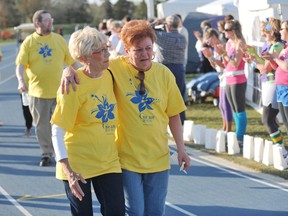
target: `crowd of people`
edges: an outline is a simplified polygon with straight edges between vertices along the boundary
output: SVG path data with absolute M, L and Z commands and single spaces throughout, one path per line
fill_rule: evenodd
M 207 26 L 203 32 L 203 37 L 202 42 L 206 47 L 201 49 L 203 54 L 209 61 L 211 65 L 218 72 L 220 81 L 220 102 L 219 106 L 223 119 L 223 129 L 227 132 L 231 131 L 231 127 L 232 115 L 234 119 L 239 147 L 243 148 L 243 137 L 246 132 L 246 128 L 248 120 L 245 110 L 245 99 L 247 80 L 244 70 L 245 63 L 252 64 L 255 68 L 255 72 L 259 73 L 261 81 L 263 114 L 262 115 L 262 121 L 268 132 L 274 145 L 278 146 L 282 151 L 284 160 L 288 163 L 288 153 L 283 142 L 283 137 L 276 114 L 280 113 L 287 131 L 288 104 L 286 95 L 287 77 L 286 73 L 288 70 L 286 50 L 287 50 L 288 28 L 287 22 L 271 17 L 261 22 L 260 30 L 264 40 L 264 44 L 260 53 L 256 52 L 255 48 L 247 44 L 243 36 L 240 23 L 231 16 L 226 16 L 224 20 L 217 22 L 218 30 L 211 28 L 208 20 L 202 22 Z M 199 34 L 194 35 L 199 37 Z M 231 115 L 231 109 L 233 114 Z
M 25 39 L 22 44 L 16 60 L 16 73 L 18 81 L 18 91 L 30 94 L 29 109 L 31 116 L 25 133 L 30 136 L 31 122 L 33 118 L 36 130 L 36 134 L 41 150 L 40 166 L 50 166 L 55 155 L 56 163 L 56 177 L 63 181 L 66 194 L 70 204 L 72 215 L 93 215 L 91 185 L 101 206 L 100 212 L 104 215 L 164 215 L 170 165 L 170 153 L 168 145 L 167 126 L 169 126 L 177 147 L 178 165 L 186 170 L 190 168 L 190 158 L 185 149 L 183 138 L 183 124 L 185 120 L 186 100 L 185 70 L 188 58 L 188 49 L 189 37 L 187 29 L 183 25 L 181 15 L 175 14 L 162 19 L 150 20 L 132 20 L 127 16 L 120 21 L 111 19 L 102 21 L 97 29 L 87 26 L 82 29 L 75 29 L 68 44 L 62 36 L 52 32 L 53 19 L 50 13 L 44 9 L 35 12 L 33 19 L 36 31 Z M 206 20 L 201 23 L 202 33 L 195 30 L 194 34 L 198 40 L 196 45 L 203 59 L 202 66 L 217 71 L 220 81 L 220 101 L 219 106 L 223 120 L 223 130 L 227 132 L 232 131 L 232 120 L 234 119 L 239 147 L 242 148 L 248 120 L 245 109 L 245 97 L 247 81 L 244 71 L 245 63 L 254 64 L 261 76 L 262 84 L 263 122 L 274 144 L 282 148 L 283 156 L 288 163 L 288 154 L 283 143 L 283 136 L 276 118 L 279 111 L 288 132 L 288 102 L 286 95 L 288 91 L 288 69 L 287 58 L 288 23 L 271 17 L 262 23 L 262 34 L 266 41 L 261 53 L 257 54 L 254 48 L 248 45 L 243 37 L 240 23 L 230 15 L 217 23 L 218 29 L 213 28 L 210 21 Z M 63 63 L 67 66 L 63 73 Z M 28 112 L 23 109 L 25 117 Z

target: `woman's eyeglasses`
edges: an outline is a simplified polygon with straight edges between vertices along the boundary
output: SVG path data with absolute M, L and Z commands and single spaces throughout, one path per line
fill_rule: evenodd
M 139 93 L 141 96 L 145 94 L 146 91 L 144 83 L 145 75 L 143 71 L 138 71 L 137 77 L 136 75 L 135 77 L 140 80 L 140 85 L 139 83 L 138 89 Z
M 212 39 L 212 37 L 210 37 L 206 40 L 206 44 L 210 44 L 210 43 Z
M 109 46 L 106 47 L 101 49 L 97 51 L 93 51 L 92 54 L 100 54 L 100 53 L 104 54 L 109 53 Z
M 46 18 L 42 20 L 42 23 L 53 22 L 54 22 L 54 19 L 52 18 Z
M 228 32 L 234 30 L 232 29 L 224 29 L 225 32 Z
M 144 51 L 149 52 L 149 53 L 153 51 L 153 47 L 152 46 L 148 46 L 144 48 L 140 48 L 134 49 L 133 50 L 136 54 L 140 54 L 144 52 Z
M 270 34 L 271 32 L 271 30 L 264 29 L 264 33 Z

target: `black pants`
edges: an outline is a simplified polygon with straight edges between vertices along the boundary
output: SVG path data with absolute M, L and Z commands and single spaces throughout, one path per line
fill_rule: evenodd
M 85 195 L 81 201 L 72 194 L 68 181 L 64 181 L 65 191 L 66 189 L 66 194 L 70 202 L 71 212 L 73 216 L 93 216 L 92 198 L 91 189 L 91 183 L 92 183 L 96 196 L 100 204 L 100 211 L 103 216 L 124 216 L 125 212 L 125 206 L 123 186 L 122 179 L 122 173 L 109 173 L 88 179 L 84 179 L 88 182 L 84 184 L 79 181 L 80 186 Z
M 271 134 L 272 134 L 279 130 L 279 126 L 276 121 L 277 113 L 278 115 L 279 111 L 280 110 L 272 108 L 272 107 L 271 103 L 267 108 L 267 106 L 263 106 L 262 122 L 268 131 L 270 135 Z
M 32 125 L 33 119 L 29 109 L 29 106 L 23 106 L 22 95 L 23 94 L 20 94 L 21 102 L 23 113 L 23 114 L 25 121 L 25 125 L 27 129 L 31 129 L 32 127 Z

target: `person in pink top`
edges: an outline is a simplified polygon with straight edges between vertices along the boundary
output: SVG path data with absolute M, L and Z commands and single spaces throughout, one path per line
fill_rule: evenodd
M 245 40 L 242 34 L 242 29 L 240 24 L 236 19 L 225 21 L 225 36 L 228 40 L 224 49 L 223 45 L 218 45 L 215 51 L 222 56 L 224 66 L 225 66 L 226 88 L 226 92 L 227 98 L 231 106 L 236 127 L 236 134 L 239 146 L 241 149 L 243 146 L 243 138 L 246 131 L 247 121 L 247 117 L 245 109 L 245 95 L 247 83 L 246 77 L 244 73 L 244 69 L 245 63 L 243 59 L 244 55 L 243 51 L 246 44 Z
M 283 21 L 281 24 L 281 28 L 280 32 L 282 41 L 286 41 L 286 44 L 278 56 L 276 53 L 270 53 L 268 52 L 263 54 L 262 57 L 270 61 L 270 62 L 272 66 L 275 70 L 275 76 L 276 90 L 278 106 L 282 119 L 287 131 L 288 131 L 288 96 L 287 98 L 288 90 L 288 48 L 287 44 L 288 36 L 288 21 Z M 287 164 L 288 164 L 288 155 L 287 151 L 284 146 L 285 145 L 281 145 L 283 156 Z

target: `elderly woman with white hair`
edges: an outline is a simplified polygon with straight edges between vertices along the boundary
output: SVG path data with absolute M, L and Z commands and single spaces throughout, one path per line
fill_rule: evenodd
M 77 87 L 77 91 L 73 91 L 69 94 L 63 94 L 59 91 L 57 97 L 57 105 L 51 120 L 52 126 L 53 145 L 55 150 L 57 163 L 56 168 L 56 178 L 64 181 L 66 194 L 70 202 L 71 211 L 72 215 L 93 216 L 91 183 L 101 206 L 101 215 L 116 216 L 124 215 L 125 209 L 123 188 L 121 171 L 117 148 L 115 142 L 115 130 L 117 125 L 118 113 L 115 96 L 113 90 L 113 77 L 108 69 L 110 56 L 107 45 L 107 37 L 102 33 L 91 27 L 86 27 L 82 30 L 79 30 L 73 33 L 69 42 L 69 49 L 73 58 L 84 65 L 76 72 L 81 83 Z

